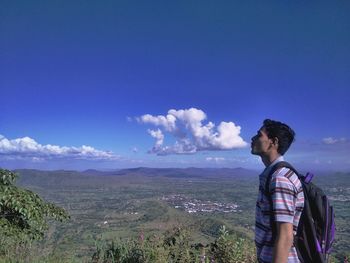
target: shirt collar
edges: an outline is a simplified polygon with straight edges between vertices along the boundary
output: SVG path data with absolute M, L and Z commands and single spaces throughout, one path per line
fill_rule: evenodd
M 273 166 L 279 162 L 284 161 L 284 157 L 282 156 L 280 156 L 272 162 L 268 167 L 266 167 L 263 173 L 264 174 L 268 174 L 271 170 Z

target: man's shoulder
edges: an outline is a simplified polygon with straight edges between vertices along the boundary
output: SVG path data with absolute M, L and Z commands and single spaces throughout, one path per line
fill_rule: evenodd
M 289 185 L 294 187 L 297 189 L 299 189 L 301 187 L 301 183 L 298 176 L 292 169 L 285 167 L 280 167 L 282 168 L 278 168 L 272 175 L 272 179 L 271 182 L 274 183 L 279 183 L 285 185 Z
M 272 177 L 281 177 L 290 178 L 294 176 L 298 177 L 296 173 L 291 169 L 287 167 L 281 167 L 279 168 L 278 168 L 273 172 Z

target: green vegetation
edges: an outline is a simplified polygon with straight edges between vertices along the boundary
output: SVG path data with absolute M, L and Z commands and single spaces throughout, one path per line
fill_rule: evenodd
M 20 257 L 23 251 L 27 249 L 30 244 L 33 240 L 37 240 L 43 238 L 45 232 L 48 228 L 47 218 L 51 218 L 55 220 L 62 221 L 69 217 L 65 210 L 51 203 L 48 203 L 42 200 L 38 195 L 31 191 L 20 188 L 14 185 L 17 175 L 9 170 L 0 169 L 0 256 L 16 257 L 16 258 Z
M 162 263 L 167 262 L 172 263 L 176 262 L 187 263 L 195 263 L 199 262 L 208 263 L 245 263 L 256 262 L 256 258 L 253 243 L 245 239 L 229 233 L 223 225 L 219 231 L 219 236 L 214 242 L 204 246 L 200 243 L 191 245 L 190 240 L 191 233 L 188 229 L 184 229 L 177 227 L 161 236 L 150 236 L 145 239 L 142 233 L 138 240 L 125 241 L 115 240 L 108 242 L 99 242 L 97 246 L 96 251 L 92 257 L 92 263 L 108 263 L 112 262 L 125 263 Z
M 16 248 L 6 252 L 8 256 L 5 261 L 0 255 L 0 263 L 16 259 L 12 262 L 91 262 L 93 257 L 100 262 L 113 259 L 104 257 L 112 251 L 119 251 L 126 258 L 141 254 L 144 260 L 154 257 L 170 260 L 171 256 L 197 260 L 204 252 L 207 257 L 215 255 L 216 261 L 226 254 L 236 258 L 240 257 L 234 253 L 243 253 L 242 257 L 248 255 L 255 256 L 255 249 L 253 244 L 254 230 L 254 215 L 257 190 L 257 173 L 231 169 L 224 170 L 218 169 L 145 169 L 141 168 L 114 172 L 90 172 L 20 170 L 16 171 L 20 176 L 17 181 L 17 186 L 13 186 L 14 178 L 8 186 L 42 196 L 47 201 L 65 209 L 70 215 L 71 219 L 64 224 L 59 223 L 54 220 L 43 220 L 48 229 L 43 228 L 43 240 L 21 243 L 12 238 L 4 241 L 4 235 L 0 236 L 8 247 Z M 332 262 L 344 262 L 344 258 L 350 250 L 350 229 L 347 218 L 350 213 L 350 182 L 348 173 L 334 173 L 336 174 L 317 175 L 314 180 L 330 197 L 335 209 L 337 232 Z M 239 205 L 234 213 L 217 210 L 210 212 L 201 210 L 201 202 L 206 205 L 204 210 L 210 210 L 210 205 L 215 203 L 216 207 L 230 203 Z M 182 201 L 195 204 L 195 212 L 189 212 L 184 205 L 177 205 Z M 174 235 L 177 242 L 170 246 L 164 241 Z M 19 203 L 23 210 L 30 198 L 26 198 Z M 225 236 L 221 230 L 224 224 L 229 234 Z M 177 236 L 175 229 L 181 226 L 181 235 Z M 54 218 L 41 210 L 46 219 Z M 140 233 L 144 234 L 144 241 L 140 242 Z M 1 196 L 5 195 L 2 187 Z M 181 262 L 197 262 L 195 261 L 177 261 Z M 245 251 L 250 251 L 247 255 Z

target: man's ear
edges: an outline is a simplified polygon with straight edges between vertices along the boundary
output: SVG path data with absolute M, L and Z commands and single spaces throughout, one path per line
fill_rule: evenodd
M 272 144 L 276 146 L 277 149 L 278 147 L 278 145 L 279 141 L 277 137 L 274 137 L 272 140 Z

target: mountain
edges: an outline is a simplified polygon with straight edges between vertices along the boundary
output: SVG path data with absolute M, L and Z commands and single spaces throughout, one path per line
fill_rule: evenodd
M 252 176 L 257 176 L 258 172 L 242 168 L 196 168 L 192 167 L 188 168 L 159 168 L 137 167 L 139 168 L 134 168 L 111 171 L 86 170 L 81 172 L 77 171 L 65 170 L 48 171 L 28 169 L 23 169 L 13 170 L 19 175 L 18 184 L 23 185 L 33 185 L 41 187 L 46 187 L 59 186 L 66 187 L 79 186 L 83 187 L 94 186 L 103 186 L 117 183 L 121 180 L 128 180 L 144 178 L 166 178 L 200 180 L 211 180 L 240 178 L 243 180 L 246 178 L 252 178 Z

